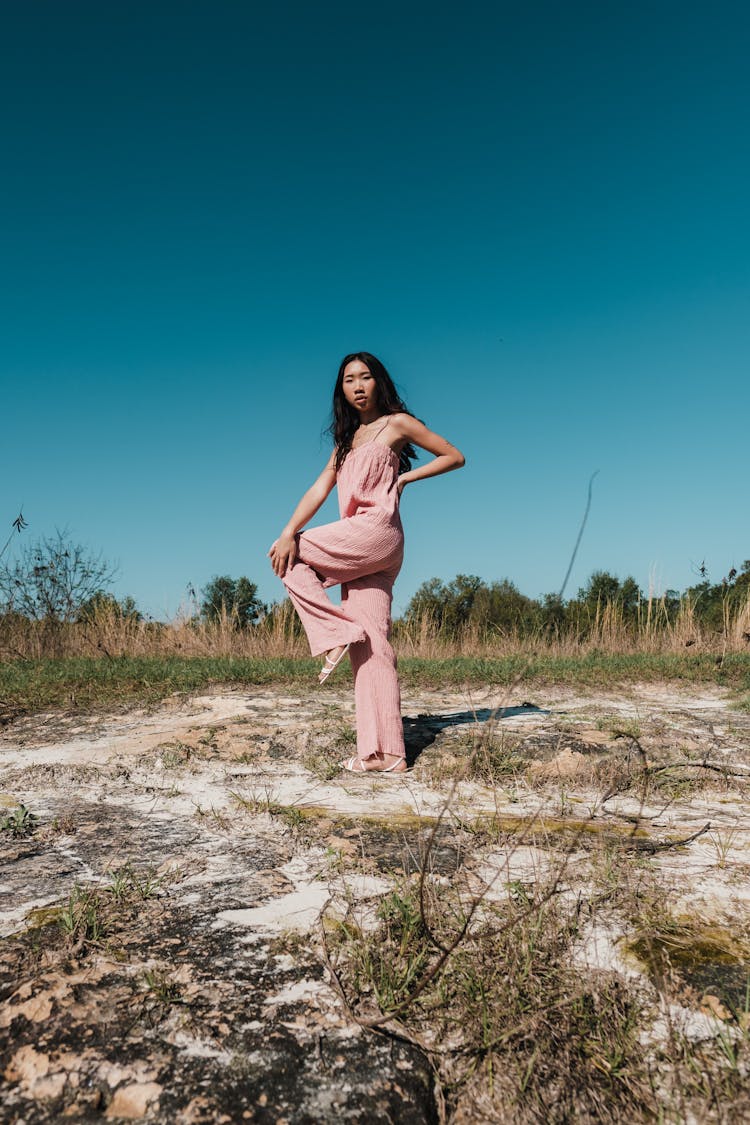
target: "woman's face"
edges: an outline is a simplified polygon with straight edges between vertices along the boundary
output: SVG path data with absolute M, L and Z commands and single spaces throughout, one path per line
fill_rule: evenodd
M 344 396 L 347 402 L 362 415 L 366 415 L 377 409 L 378 403 L 377 383 L 365 363 L 359 360 L 352 360 L 346 367 L 343 374 L 342 385 Z

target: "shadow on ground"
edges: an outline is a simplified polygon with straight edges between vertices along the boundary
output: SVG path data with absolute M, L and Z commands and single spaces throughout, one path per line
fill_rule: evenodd
M 414 765 L 423 751 L 434 743 L 439 734 L 447 728 L 475 723 L 480 724 L 493 720 L 500 720 L 526 714 L 549 715 L 551 711 L 531 703 L 526 702 L 514 707 L 486 708 L 441 714 L 420 714 L 415 717 L 404 716 L 403 723 L 407 762 L 409 767 Z

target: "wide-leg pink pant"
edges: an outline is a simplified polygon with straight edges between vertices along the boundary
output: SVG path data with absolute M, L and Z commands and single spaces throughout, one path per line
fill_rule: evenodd
M 405 756 L 399 687 L 395 654 L 390 644 L 392 587 L 401 565 L 404 540 L 399 526 L 374 520 L 365 515 L 352 517 L 298 534 L 298 558 L 282 579 L 306 631 L 313 656 L 350 642 L 349 654 L 354 675 L 358 757 L 365 759 L 377 754 Z M 341 583 L 342 606 L 332 604 L 324 588 Z

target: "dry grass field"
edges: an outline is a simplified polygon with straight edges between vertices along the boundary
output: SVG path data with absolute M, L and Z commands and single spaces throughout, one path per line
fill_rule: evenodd
M 398 620 L 394 626 L 394 642 L 400 655 L 429 660 L 458 657 L 485 658 L 543 654 L 552 657 L 578 657 L 593 653 L 608 655 L 702 653 L 721 655 L 750 652 L 750 598 L 734 609 L 726 608 L 721 629 L 708 631 L 687 599 L 673 620 L 668 616 L 664 599 L 645 599 L 635 619 L 626 621 L 617 602 L 598 606 L 585 628 L 525 632 L 484 629 L 474 625 L 448 633 L 439 629 L 427 611 L 408 623 Z M 275 607 L 256 627 L 238 628 L 236 620 L 226 612 L 215 622 L 184 616 L 164 624 L 122 614 L 116 604 L 103 604 L 78 623 L 36 621 L 12 615 L 0 618 L 0 657 L 4 660 L 38 660 L 50 657 L 229 657 L 258 660 L 304 658 L 310 653 L 290 602 Z

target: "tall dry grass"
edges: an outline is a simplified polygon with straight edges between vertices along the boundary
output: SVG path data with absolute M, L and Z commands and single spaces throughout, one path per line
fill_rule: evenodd
M 0 618 L 0 659 L 14 660 L 72 657 L 231 657 L 255 659 L 286 657 L 309 657 L 309 650 L 291 603 L 285 603 L 254 628 L 239 628 L 236 619 L 224 612 L 217 621 L 208 622 L 182 617 L 166 623 L 148 621 L 122 615 L 116 608 L 108 605 L 95 609 L 84 621 L 72 623 L 52 623 L 44 621 L 30 621 L 17 616 Z
M 502 631 L 474 623 L 450 634 L 440 628 L 428 612 L 412 622 L 395 621 L 393 643 L 399 655 L 433 660 L 457 657 L 489 658 L 516 655 L 583 656 L 594 653 L 607 654 L 733 653 L 750 651 L 750 597 L 736 609 L 725 606 L 723 627 L 718 631 L 706 629 L 689 599 L 684 599 L 676 616 L 670 618 L 664 599 L 652 598 L 643 601 L 634 620 L 627 620 L 618 602 L 599 604 L 591 620 L 554 630 Z M 257 626 L 239 629 L 236 619 L 226 613 L 212 623 L 181 616 L 164 624 L 125 616 L 110 604 L 98 608 L 84 621 L 70 624 L 28 620 L 17 615 L 0 616 L 0 659 L 6 661 L 69 657 L 228 657 L 262 659 L 309 657 L 309 649 L 294 609 L 288 601 L 278 606 Z
M 750 597 L 736 610 L 725 604 L 723 628 L 719 631 L 710 629 L 703 624 L 691 600 L 684 598 L 676 616 L 670 617 L 665 599 L 653 597 L 643 600 L 633 621 L 627 618 L 620 603 L 608 602 L 597 605 L 592 619 L 550 630 L 541 628 L 531 631 L 487 629 L 475 622 L 450 635 L 440 629 L 428 612 L 414 622 L 397 622 L 394 630 L 396 647 L 401 654 L 428 659 L 442 659 L 459 656 L 488 658 L 517 654 L 544 654 L 565 657 L 595 653 L 610 654 L 645 654 L 656 655 L 685 652 L 718 654 L 750 651 Z

